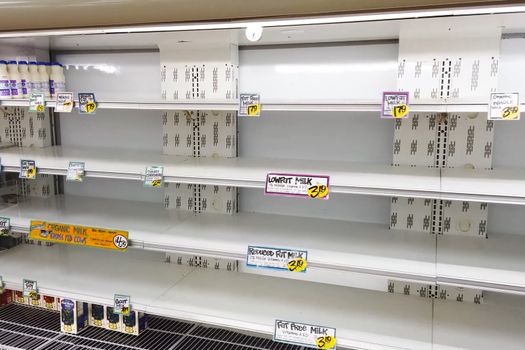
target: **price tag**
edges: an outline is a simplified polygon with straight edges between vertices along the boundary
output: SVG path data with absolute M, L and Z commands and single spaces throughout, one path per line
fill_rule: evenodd
M 409 96 L 409 92 L 383 92 L 381 118 L 404 118 L 408 117 L 409 111 L 409 101 L 408 103 Z
M 84 114 L 94 114 L 96 113 L 97 105 L 94 93 L 80 93 L 78 94 L 79 102 L 79 113 Z
M 161 166 L 148 166 L 145 171 L 144 184 L 145 187 L 150 187 L 159 188 L 162 186 L 163 180 L 163 167 Z
M 70 162 L 68 168 L 66 179 L 66 181 L 81 182 L 83 181 L 83 178 L 85 174 L 85 163 L 83 162 Z
M 30 93 L 29 104 L 29 111 L 34 112 L 40 112 L 40 113 L 45 111 L 45 97 L 43 93 L 32 93 L 31 95 Z
M 248 246 L 247 257 L 246 263 L 248 267 L 264 268 L 282 270 L 305 273 L 307 268 L 307 258 L 308 254 L 307 251 L 278 248 L 255 246 Z
M 261 112 L 260 95 L 258 94 L 240 94 L 240 99 L 239 116 L 252 117 L 259 117 Z
M 108 229 L 58 223 L 50 223 L 36 220 L 32 220 L 30 226 L 29 239 L 33 239 L 55 243 L 69 244 L 74 245 L 123 251 L 127 250 L 129 240 L 127 231 L 113 230 Z
M 281 320 L 276 320 L 274 331 L 273 340 L 279 342 L 296 345 L 303 346 L 310 348 L 321 349 L 336 349 L 336 329 L 329 327 L 308 324 Z
M 74 105 L 73 93 L 71 92 L 60 92 L 62 93 L 57 93 L 55 110 L 56 112 L 65 113 L 71 113 Z
M 36 281 L 24 279 L 23 282 L 23 296 L 26 297 L 30 298 L 35 301 L 38 297 L 38 290 L 37 283 Z
M 129 316 L 131 312 L 131 307 L 130 296 L 124 295 L 115 294 L 114 299 L 114 313 L 119 314 L 126 316 Z
M 0 217 L 0 236 L 4 236 L 9 234 L 10 232 L 10 218 Z
M 488 117 L 489 120 L 520 120 L 520 112 L 519 93 L 492 93 L 490 97 Z
M 3 279 L 1 275 L 0 277 L 0 294 L 3 294 L 4 293 L 5 285 L 3 281 Z
M 292 174 L 280 173 L 268 173 L 266 179 L 265 194 L 270 195 L 275 195 L 301 197 L 319 199 L 329 199 L 329 176 L 321 175 Z
M 35 179 L 37 171 L 35 161 L 31 160 L 21 160 L 21 162 L 19 178 L 26 179 Z

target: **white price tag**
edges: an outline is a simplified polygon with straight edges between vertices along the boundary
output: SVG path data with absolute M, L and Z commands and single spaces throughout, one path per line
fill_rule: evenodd
M 66 179 L 66 181 L 81 182 L 83 181 L 83 178 L 85 174 L 85 163 L 83 162 L 70 162 L 68 168 Z
M 409 92 L 383 92 L 382 106 L 381 115 L 382 118 L 395 118 L 395 119 L 408 117 L 409 111 L 409 101 L 408 103 L 409 96 Z
M 291 271 L 292 272 L 306 272 L 307 266 L 307 257 L 308 255 L 307 251 L 276 248 L 255 246 L 248 246 L 246 265 L 250 267 L 254 267 L 274 269 Z
M 312 348 L 321 349 L 336 349 L 336 329 L 334 328 L 288 321 L 276 320 L 275 324 L 273 340 L 275 341 Z
M 114 299 L 114 312 L 117 314 L 121 314 L 125 316 L 126 316 L 130 315 L 131 311 L 131 309 L 130 296 L 124 295 L 115 294 Z
M 37 171 L 35 161 L 31 160 L 21 160 L 21 162 L 19 178 L 26 179 L 35 179 Z
M 74 104 L 73 92 L 61 92 L 61 93 L 57 93 L 55 110 L 56 112 L 65 113 L 69 113 L 72 111 Z
M 79 105 L 79 113 L 84 114 L 96 114 L 97 106 L 95 95 L 94 93 L 78 93 Z
M 6 235 L 9 234 L 10 230 L 10 218 L 2 217 L 0 217 L 0 236 Z
M 163 167 L 161 166 L 148 166 L 145 171 L 144 182 L 144 186 L 147 187 L 152 187 L 159 188 L 162 186 L 163 178 Z
M 29 102 L 29 111 L 34 112 L 38 112 L 40 113 L 45 111 L 45 97 L 43 93 L 33 93 L 30 95 Z
M 37 283 L 36 281 L 24 279 L 23 282 L 23 296 L 26 297 L 30 298 L 34 300 L 37 298 L 38 294 L 38 290 Z
M 329 199 L 329 176 L 321 175 L 296 174 L 276 173 L 268 173 L 266 179 L 265 194 L 270 195 L 275 195 L 301 197 L 320 199 Z
M 490 97 L 488 117 L 489 120 L 520 120 L 520 112 L 519 93 L 492 93 Z
M 240 94 L 239 116 L 244 117 L 259 117 L 261 112 L 260 95 L 258 94 L 253 94 L 247 93 L 245 94 Z

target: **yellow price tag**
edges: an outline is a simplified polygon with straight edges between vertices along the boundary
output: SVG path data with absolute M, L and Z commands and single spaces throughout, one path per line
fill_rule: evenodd
M 409 111 L 409 109 L 407 105 L 405 104 L 401 104 L 393 107 L 392 112 L 392 116 L 395 118 L 402 118 L 408 115 Z
M 288 270 L 294 272 L 301 272 L 305 270 L 307 266 L 307 262 L 306 259 L 302 258 L 295 258 L 297 259 L 293 259 L 288 262 Z
M 36 177 L 36 169 L 32 167 L 27 170 L 27 178 L 28 178 L 32 179 Z
M 323 198 L 327 197 L 329 193 L 329 189 L 328 186 L 324 185 L 315 185 L 308 188 L 308 196 L 312 198 Z
M 87 113 L 92 113 L 96 110 L 96 106 L 97 107 L 95 102 L 89 102 L 85 104 L 84 111 Z
M 160 187 L 161 185 L 161 180 L 159 179 L 155 180 L 153 180 L 152 183 L 152 187 Z
M 248 116 L 259 116 L 260 114 L 260 104 L 252 104 L 247 106 L 247 112 Z
M 318 337 L 316 341 L 316 345 L 318 349 L 331 349 L 335 347 L 336 343 L 336 338 L 331 336 L 320 336 L 322 337 Z
M 45 108 L 45 106 L 41 104 L 37 104 L 39 105 L 36 105 L 36 111 L 39 112 L 44 112 Z
M 506 120 L 510 120 L 517 119 L 519 116 L 519 107 L 517 106 L 511 106 L 504 108 L 502 112 L 502 119 Z

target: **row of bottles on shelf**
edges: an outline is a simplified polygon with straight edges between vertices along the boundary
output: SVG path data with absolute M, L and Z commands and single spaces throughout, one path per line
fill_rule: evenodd
M 63 65 L 57 62 L 16 61 L 12 60 L 8 61 L 0 60 L 0 99 L 17 99 L 28 98 L 31 93 L 43 93 L 46 98 L 55 98 L 57 92 L 65 92 L 65 78 Z

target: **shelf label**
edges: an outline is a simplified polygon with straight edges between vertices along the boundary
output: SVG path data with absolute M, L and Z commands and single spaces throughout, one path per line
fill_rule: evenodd
M 409 92 L 383 92 L 382 106 L 381 115 L 382 118 L 396 118 L 394 119 L 404 118 L 408 117 L 409 111 L 409 101 L 408 103 L 409 96 Z
M 144 183 L 144 187 L 152 187 L 159 188 L 162 186 L 163 180 L 163 167 L 161 166 L 147 166 L 145 172 Z
M 38 112 L 40 113 L 45 111 L 45 97 L 43 93 L 31 93 L 29 99 L 29 111 L 32 112 Z
M 244 117 L 259 117 L 261 112 L 260 95 L 258 94 L 250 94 L 240 94 L 240 99 L 239 116 Z
M 37 283 L 36 281 L 24 279 L 23 282 L 23 296 L 26 297 L 36 300 L 38 296 L 38 290 Z
M 35 179 L 36 177 L 37 170 L 35 161 L 31 160 L 21 160 L 21 162 L 19 178 L 26 179 Z
M 128 248 L 128 231 L 114 230 L 59 223 L 50 223 L 43 221 L 32 220 L 30 228 L 29 238 L 49 242 L 75 245 L 99 248 L 124 251 Z
M 131 307 L 130 296 L 125 295 L 115 294 L 114 297 L 114 313 L 119 314 L 126 316 L 129 316 L 131 312 Z
M 334 328 L 287 321 L 280 320 L 276 320 L 275 325 L 273 339 L 274 341 L 303 346 L 310 348 L 321 349 L 336 349 L 336 329 Z
M 491 93 L 489 106 L 488 119 L 491 120 L 520 120 L 520 112 L 519 93 Z
M 81 182 L 83 181 L 84 173 L 85 175 L 85 163 L 83 162 L 70 162 L 68 168 L 67 172 L 66 181 Z
M 292 196 L 319 199 L 329 199 L 329 176 L 321 175 L 292 174 L 278 173 L 268 173 L 266 179 L 265 194 L 270 195 Z
M 307 251 L 256 246 L 248 246 L 247 257 L 246 263 L 248 267 L 252 267 L 274 269 L 305 273 L 307 268 L 307 258 L 308 254 Z
M 65 113 L 71 113 L 74 105 L 74 102 L 73 93 L 71 92 L 59 92 L 61 93 L 57 93 L 55 110 L 56 112 Z
M 4 236 L 9 234 L 10 230 L 10 218 L 2 217 L 0 217 L 0 236 Z
M 79 112 L 82 114 L 96 114 L 97 104 L 95 98 L 95 94 L 93 93 L 80 93 L 78 94 L 79 104 Z

